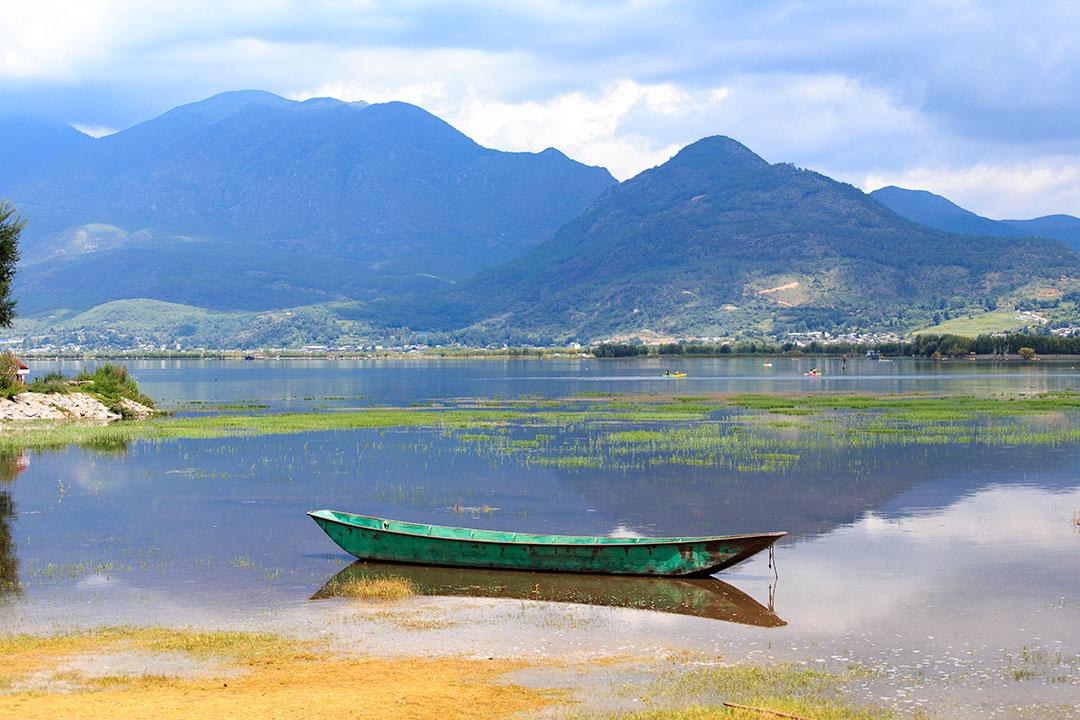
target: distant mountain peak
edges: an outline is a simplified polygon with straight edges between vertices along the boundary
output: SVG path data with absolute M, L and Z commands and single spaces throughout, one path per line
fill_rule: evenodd
M 670 160 L 673 165 L 688 164 L 702 164 L 721 165 L 731 167 L 758 168 L 768 167 L 769 163 L 738 141 L 726 136 L 717 135 L 703 138 L 685 147 Z
M 1080 218 L 1061 214 L 1028 219 L 996 220 L 981 216 L 957 205 L 946 198 L 925 190 L 908 189 L 895 186 L 887 186 L 870 192 L 871 196 L 899 215 L 926 226 L 955 233 L 996 237 L 1042 237 L 1060 240 L 1075 249 L 1080 249 Z
M 299 102 L 299 104 L 308 107 L 320 107 L 333 108 L 351 104 L 332 97 L 327 96 L 325 97 L 313 97 Z
M 907 216 L 906 209 L 919 207 L 939 214 L 976 217 L 976 214 L 961 207 L 944 197 L 926 190 L 916 189 L 910 189 L 889 185 L 873 191 L 870 195 L 900 214 Z
M 219 93 L 203 100 L 182 105 L 166 113 L 161 117 L 167 117 L 171 115 L 197 115 L 210 119 L 225 117 L 253 104 L 279 107 L 287 105 L 293 102 L 268 91 L 245 89 Z

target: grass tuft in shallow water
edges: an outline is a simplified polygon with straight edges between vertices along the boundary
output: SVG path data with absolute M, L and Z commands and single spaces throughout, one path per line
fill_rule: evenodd
M 344 597 L 361 600 L 385 602 L 399 600 L 415 595 L 417 591 L 415 584 L 406 578 L 389 575 L 370 575 L 362 574 L 357 576 L 353 576 L 341 581 L 333 580 L 328 588 L 328 594 L 338 597 Z

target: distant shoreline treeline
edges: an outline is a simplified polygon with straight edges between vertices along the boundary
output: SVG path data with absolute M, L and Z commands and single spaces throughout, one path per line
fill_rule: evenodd
M 1020 348 L 1030 348 L 1038 355 L 1080 355 L 1080 337 L 1064 337 L 1015 333 L 1001 336 L 982 335 L 974 338 L 954 335 L 921 335 L 909 340 L 880 343 L 825 343 L 813 341 L 803 345 L 757 341 L 740 341 L 729 343 L 686 342 L 648 345 L 641 343 L 603 343 L 589 347 L 517 347 L 495 348 L 439 347 L 404 352 L 387 349 L 378 351 L 232 350 L 188 350 L 130 351 L 102 349 L 94 352 L 22 353 L 26 359 L 72 359 L 95 360 L 118 359 L 253 359 L 252 352 L 261 353 L 255 360 L 359 359 L 382 359 L 405 358 L 428 359 L 503 358 L 532 359 L 667 357 L 715 357 L 754 355 L 777 356 L 862 356 L 869 352 L 891 357 L 933 357 L 937 352 L 942 357 L 1020 355 Z
M 933 357 L 938 352 L 943 358 L 974 354 L 984 356 L 1003 356 L 1019 354 L 1020 348 L 1030 348 L 1040 355 L 1080 355 L 1080 337 L 1065 337 L 1022 334 L 1018 333 L 998 336 L 982 335 L 974 338 L 954 335 L 920 335 L 910 340 L 880 343 L 825 343 L 813 341 L 803 345 L 749 341 L 729 343 L 674 343 L 651 345 L 624 343 L 607 343 L 591 348 L 594 356 L 603 358 L 647 356 L 716 356 L 758 354 L 767 355 L 864 355 L 868 352 L 895 357 Z

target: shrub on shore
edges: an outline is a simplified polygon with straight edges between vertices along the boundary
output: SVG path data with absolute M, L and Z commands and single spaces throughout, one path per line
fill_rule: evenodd
M 76 382 L 80 384 L 80 389 L 97 395 L 107 401 L 119 401 L 125 398 L 132 400 L 148 407 L 153 407 L 155 401 L 140 392 L 137 382 L 129 376 L 126 366 L 107 363 L 91 371 L 80 373 L 76 378 Z

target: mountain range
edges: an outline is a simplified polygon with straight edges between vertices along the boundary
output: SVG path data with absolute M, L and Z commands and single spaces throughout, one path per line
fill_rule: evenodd
M 872 191 L 871 196 L 897 213 L 920 224 L 954 233 L 999 237 L 1042 237 L 1060 240 L 1076 250 L 1080 250 L 1080 218 L 1064 214 L 1057 214 L 1022 220 L 995 220 L 978 215 L 957 205 L 948 199 L 924 190 L 916 190 L 888 186 Z
M 25 120 L 0 120 L 0 130 L 19 127 L 21 141 L 0 147 L 0 197 L 9 196 L 28 221 L 16 286 L 21 331 L 32 343 L 126 346 L 143 344 L 222 347 L 383 342 L 388 338 L 470 342 L 552 342 L 638 335 L 770 337 L 793 330 L 909 330 L 934 324 L 944 314 L 1001 312 L 1028 302 L 1052 303 L 1063 321 L 1075 316 L 1080 287 L 1080 256 L 1054 238 L 1023 237 L 1028 231 L 958 211 L 973 230 L 935 227 L 936 218 L 912 218 L 924 195 L 896 189 L 867 195 L 854 187 L 785 163 L 771 164 L 729 137 L 709 137 L 688 146 L 666 163 L 618 184 L 606 170 L 572 161 L 557 150 L 515 154 L 484 148 L 432 114 L 406 103 L 346 103 L 326 97 L 297 102 L 259 91 L 238 91 L 181 107 L 113 135 L 94 140 L 66 126 Z
M 770 164 L 730 137 L 709 137 L 689 145 L 664 165 L 644 172 L 606 192 L 552 238 L 516 260 L 427 297 L 428 303 L 391 301 L 371 305 L 399 306 L 400 314 L 379 310 L 370 316 L 415 329 L 473 328 L 479 336 L 521 333 L 559 339 L 604 337 L 639 329 L 666 336 L 752 334 L 756 331 L 902 327 L 903 319 L 929 315 L 943 306 L 986 308 L 1018 293 L 1060 293 L 1060 286 L 1074 287 L 1080 276 L 1079 257 L 1058 241 L 1032 238 L 968 237 L 941 232 L 909 221 L 852 186 L 788 164 Z
M 403 103 L 348 103 L 326 98 L 294 102 L 266 92 L 239 90 L 174 109 L 157 118 L 104 138 L 71 141 L 71 128 L 39 126 L 31 150 L 23 143 L 13 150 L 24 159 L 0 184 L 0 196 L 9 196 L 28 220 L 16 289 L 23 314 L 86 309 L 120 298 L 149 298 L 215 309 L 262 310 L 412 291 L 454 282 L 544 241 L 614 180 L 606 170 L 582 165 L 551 148 L 540 153 L 509 153 L 484 148 L 425 110 Z M 39 161 L 28 163 L 32 148 L 39 148 Z

